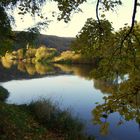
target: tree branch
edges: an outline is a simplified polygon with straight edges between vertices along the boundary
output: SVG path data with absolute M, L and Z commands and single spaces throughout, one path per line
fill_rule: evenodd
M 98 9 L 99 11 L 99 6 L 100 0 L 97 0 L 96 9 L 96 17 L 99 23 L 100 26 L 99 12 Z
M 124 42 L 132 31 L 134 26 L 136 14 L 137 10 L 137 6 L 138 0 L 135 0 L 134 3 L 133 13 L 132 18 L 131 26 L 129 31 L 125 36 L 121 43 L 121 45 L 122 47 Z

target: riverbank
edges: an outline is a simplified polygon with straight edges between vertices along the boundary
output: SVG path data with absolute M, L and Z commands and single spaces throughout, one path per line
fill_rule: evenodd
M 20 105 L 8 104 L 4 102 L 4 100 L 9 94 L 7 90 L 2 87 L 0 87 L 0 139 L 3 140 L 20 140 L 18 139 L 27 140 L 92 140 L 95 138 L 90 138 L 84 135 L 83 132 L 84 125 L 82 123 L 78 118 L 74 117 L 72 117 L 72 114 L 67 110 L 62 110 L 54 103 L 51 102 L 53 101 L 43 99 L 39 101 L 33 102 L 31 104 L 27 105 Z

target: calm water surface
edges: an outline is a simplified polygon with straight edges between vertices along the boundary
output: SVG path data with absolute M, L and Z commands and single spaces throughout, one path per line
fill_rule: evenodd
M 98 81 L 90 78 L 85 75 L 89 73 L 89 69 L 84 67 L 84 68 L 75 66 L 67 67 L 62 66 L 61 69 L 65 70 L 66 74 L 47 76 L 48 75 L 41 76 L 41 78 L 37 77 L 31 78 L 26 79 L 25 77 L 21 79 L 15 78 L 17 79 L 16 81 L 13 75 L 13 81 L 12 79 L 2 82 L 1 83 L 2 86 L 7 89 L 10 93 L 10 95 L 8 99 L 7 98 L 7 103 L 13 104 L 27 104 L 33 101 L 37 100 L 41 98 L 51 98 L 53 101 L 58 102 L 59 106 L 63 109 L 64 108 L 69 108 L 71 109 L 73 114 L 78 116 L 80 118 L 85 121 L 86 127 L 85 132 L 90 135 L 94 135 L 95 136 L 97 140 L 140 140 L 140 132 L 139 125 L 133 120 L 128 121 L 121 125 L 116 125 L 118 124 L 118 120 L 120 120 L 120 116 L 118 112 L 115 112 L 110 115 L 107 121 L 110 123 L 108 135 L 104 136 L 100 134 L 100 126 L 98 125 L 94 125 L 93 121 L 94 117 L 92 112 L 95 107 L 97 106 L 97 102 L 100 104 L 104 103 L 103 97 L 109 95 L 109 93 L 101 92 L 102 91 L 103 91 L 100 87 L 104 86 Z

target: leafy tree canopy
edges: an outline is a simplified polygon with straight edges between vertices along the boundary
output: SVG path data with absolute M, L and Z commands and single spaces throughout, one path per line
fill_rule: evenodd
M 45 16 L 42 12 L 42 8 L 45 4 L 45 3 L 50 1 L 48 0 L 25 0 L 27 1 L 21 0 L 0 0 L 0 36 L 2 36 L 1 40 L 0 38 L 0 42 L 2 45 L 2 38 L 6 37 L 7 39 L 8 37 L 13 40 L 15 39 L 12 34 L 11 31 L 11 25 L 15 23 L 15 17 L 10 12 L 18 9 L 19 13 L 18 14 L 24 17 L 24 15 L 29 14 L 33 17 L 39 17 L 41 20 L 41 22 L 37 23 L 36 27 L 29 27 L 29 31 L 35 33 L 39 31 L 42 26 L 48 26 L 48 21 L 49 23 L 48 17 Z M 99 27 L 97 29 L 101 35 L 104 28 L 104 24 L 101 23 L 108 21 L 105 19 L 105 15 L 104 12 L 111 10 L 113 11 L 117 9 L 115 8 L 120 5 L 122 5 L 123 0 L 96 0 L 96 15 L 97 19 L 96 23 L 96 25 L 94 20 L 92 21 L 91 19 L 86 22 L 87 26 L 89 26 L 89 30 L 92 23 L 93 25 L 91 26 L 97 27 L 97 23 Z M 72 14 L 75 12 L 81 11 L 82 10 L 78 7 L 85 2 L 88 2 L 85 0 L 49 0 L 56 2 L 59 10 L 60 12 L 56 15 L 58 16 L 57 19 L 59 20 L 63 20 L 66 22 L 70 21 L 71 14 Z M 130 29 L 123 38 L 122 43 L 122 45 L 125 39 L 126 41 L 127 36 L 131 33 L 134 26 L 135 17 L 137 9 L 137 8 L 139 5 L 138 0 L 135 0 L 134 3 L 134 7 L 133 11 L 131 28 Z M 95 35 L 95 31 L 94 30 L 93 34 L 91 29 L 90 33 Z M 106 23 L 105 25 L 105 29 L 107 27 Z M 6 41 L 6 44 L 9 44 L 9 42 L 7 43 Z M 107 25 L 109 25 L 108 29 L 110 26 L 110 24 Z M 4 46 L 5 42 L 2 46 Z M 92 38 L 88 38 L 91 39 L 92 41 Z
M 84 26 L 81 30 L 77 36 L 77 40 L 73 43 L 72 48 L 76 51 L 86 56 L 86 57 L 93 58 L 98 57 L 96 56 L 101 56 L 101 54 L 104 48 L 104 46 L 106 46 L 113 35 L 112 30 L 113 32 L 113 29 L 111 23 L 107 20 L 100 20 L 100 24 L 98 21 L 91 18 L 88 18 Z
M 68 22 L 70 19 L 71 14 L 74 12 L 80 11 L 82 10 L 78 7 L 85 2 L 87 2 L 87 0 L 25 0 L 27 1 L 21 0 L 0 0 L 0 6 L 3 10 L 3 12 L 1 12 L 1 16 L 5 16 L 3 15 L 6 14 L 7 19 L 0 19 L 6 21 L 8 18 L 10 25 L 13 21 L 14 23 L 15 16 L 14 18 L 12 14 L 11 16 L 9 12 L 6 11 L 11 11 L 17 8 L 18 8 L 19 12 L 18 14 L 23 15 L 29 14 L 32 16 L 37 16 L 44 20 L 42 22 L 38 23 L 38 26 L 41 26 L 47 22 L 48 22 L 48 18 L 43 15 L 42 11 L 41 11 L 46 2 L 50 2 L 53 1 L 57 3 L 60 13 L 58 15 L 58 20 L 60 20 L 64 19 L 65 22 Z M 116 7 L 120 5 L 122 5 L 123 0 L 96 0 L 97 4 L 96 5 L 96 14 L 98 22 L 100 19 L 98 18 L 106 16 L 103 13 L 106 11 L 112 10 L 112 11 L 116 10 Z M 135 0 L 134 3 L 134 14 L 136 14 L 136 11 L 137 7 L 139 4 L 137 0 Z M 133 21 L 135 18 L 135 16 L 133 16 Z M 88 0 L 90 1 L 92 0 Z

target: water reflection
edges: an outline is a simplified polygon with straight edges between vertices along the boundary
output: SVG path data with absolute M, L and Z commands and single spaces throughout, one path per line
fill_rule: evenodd
M 97 105 L 95 109 L 94 108 L 92 112 L 93 114 L 93 120 L 94 124 L 99 124 L 100 126 L 100 130 L 103 135 L 107 135 L 109 132 L 109 127 L 110 125 L 108 119 L 110 116 L 116 112 L 118 112 L 120 116 L 116 125 L 118 126 L 120 125 L 124 125 L 124 123 L 129 121 L 131 120 L 135 120 L 135 121 L 139 126 L 140 122 L 140 77 L 138 72 L 137 74 L 136 70 L 134 76 L 131 72 L 131 74 L 128 80 L 122 82 L 116 86 L 115 90 L 112 90 L 110 95 L 106 97 L 104 97 L 104 104 L 101 104 Z
M 43 75 L 49 72 L 52 72 L 53 71 L 53 67 L 50 65 L 46 65 L 39 62 L 33 63 L 26 63 L 28 62 L 13 60 L 5 58 L 7 57 L 2 57 L 1 62 L 3 66 L 4 67 L 9 69 L 13 66 L 15 66 L 18 68 L 16 69 L 22 72 L 26 72 L 30 75 L 35 75 L 37 73 L 41 75 Z
M 49 75 L 53 75 L 70 74 L 79 75 L 77 76 L 82 77 L 88 80 L 92 79 L 94 77 L 90 76 L 90 72 L 91 72 L 93 67 L 88 65 L 84 66 L 80 65 L 66 65 L 56 64 L 52 64 L 37 62 L 32 63 L 27 61 L 25 62 L 23 59 L 22 61 L 12 60 L 8 57 L 3 57 L 2 56 L 1 61 L 2 66 L 0 66 L 2 73 L 6 73 L 7 74 L 7 80 L 9 75 L 10 77 L 12 72 L 12 77 L 16 79 L 17 75 L 18 75 L 18 79 L 24 75 L 24 78 L 29 78 L 30 75 L 30 78 L 38 77 L 42 75 L 42 76 Z M 5 78 L 6 76 L 6 75 L 4 76 Z M 5 69 L 2 68 L 4 67 Z M 2 82 L 2 77 L 1 80 Z
M 5 68 L 12 68 L 14 65 L 20 71 L 32 75 L 39 74 L 44 75 L 48 73 L 52 74 L 52 71 L 58 72 L 62 75 L 59 77 L 47 78 L 36 80 L 30 81 L 14 82 L 3 86 L 14 92 L 13 86 L 18 88 L 16 98 L 12 96 L 8 99 L 14 100 L 18 100 L 18 103 L 21 103 L 21 97 L 27 95 L 24 102 L 25 104 L 28 96 L 33 96 L 37 99 L 37 96 L 49 95 L 56 99 L 63 98 L 63 107 L 67 107 L 72 106 L 72 108 L 80 114 L 84 119 L 88 120 L 88 124 L 87 129 L 88 133 L 95 135 L 101 140 L 105 139 L 110 140 L 115 137 L 120 140 L 127 139 L 131 140 L 133 138 L 136 140 L 140 138 L 140 133 L 137 126 L 140 124 L 140 82 L 139 67 L 132 67 L 131 63 L 123 65 L 122 63 L 115 64 L 110 67 L 105 65 L 103 65 L 97 68 L 93 68 L 92 66 L 72 65 L 59 65 L 61 64 L 48 65 L 40 63 L 27 63 L 19 61 L 20 62 L 8 62 L 3 57 L 2 63 Z M 24 94 L 19 96 L 19 92 L 22 93 L 21 87 L 24 87 Z M 97 130 L 103 135 L 107 135 L 106 137 L 102 137 L 102 136 L 98 134 Z M 131 131 L 133 134 L 131 137 L 126 134 Z M 44 93 L 38 95 L 40 89 Z M 65 73 L 70 75 L 61 76 Z M 90 119 L 92 119 L 92 123 L 90 123 Z M 27 90 L 26 87 L 26 83 L 27 85 Z M 71 76 L 74 74 L 75 76 Z M 75 77 L 78 76 L 79 78 Z
M 89 79 L 90 80 L 94 78 L 90 75 L 90 74 L 93 69 L 93 66 L 87 65 L 82 66 L 84 65 L 68 65 L 62 64 L 64 65 L 60 64 L 55 64 L 55 66 L 59 68 L 64 72 L 69 73 L 74 73 L 72 74 L 77 75 L 84 78 L 88 80 Z
M 116 123 L 115 126 L 120 126 L 124 125 L 125 127 L 125 123 L 132 122 L 133 120 L 133 125 L 135 124 L 140 125 L 140 76 L 139 74 L 140 70 L 138 65 L 133 65 L 135 64 L 129 62 L 127 63 L 123 63 L 121 62 L 117 64 L 112 65 L 112 67 L 111 67 L 104 65 L 100 65 L 100 67 L 91 70 L 91 68 L 86 74 L 88 75 L 81 74 L 80 70 L 78 71 L 74 69 L 70 69 L 66 67 L 60 66 L 60 68 L 64 70 L 66 69 L 67 71 L 71 70 L 75 73 L 74 74 L 86 77 L 86 79 L 93 79 L 94 87 L 94 88 L 98 89 L 103 93 L 105 93 L 109 95 L 103 97 L 104 101 L 104 103 L 98 102 L 96 107 L 92 109 L 93 119 L 93 124 L 96 125 L 100 126 L 100 134 L 103 135 L 108 135 L 112 132 L 109 131 L 112 124 L 111 123 L 110 117 L 113 116 L 119 119 L 115 119 Z M 138 139 L 140 138 L 140 132 L 139 135 L 136 135 L 135 138 Z
M 140 74 L 139 76 L 140 69 L 139 64 L 134 63 L 132 63 L 136 61 L 131 61 L 131 59 L 124 62 L 119 59 L 116 62 L 116 60 L 110 65 L 101 64 L 98 68 L 92 71 L 93 77 L 96 77 L 97 81 L 97 82 L 94 83 L 95 87 L 106 93 L 111 93 L 107 96 L 104 96 L 103 99 L 104 99 L 104 103 L 102 104 L 98 103 L 98 105 L 94 108 L 92 112 L 93 116 L 93 123 L 100 126 L 100 133 L 103 135 L 109 135 L 111 132 L 110 126 L 112 129 L 110 118 L 115 115 L 117 119 L 115 119 L 115 123 L 112 125 L 119 126 L 125 126 L 128 122 L 132 122 L 133 120 L 133 125 L 135 124 L 139 125 L 140 123 Z M 139 139 L 140 135 L 140 132 L 139 135 L 135 136 L 136 139 Z

